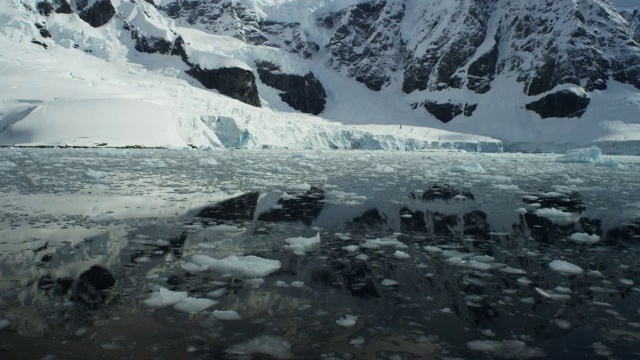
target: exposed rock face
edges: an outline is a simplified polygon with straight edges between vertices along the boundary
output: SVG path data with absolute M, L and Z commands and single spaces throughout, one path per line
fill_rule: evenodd
M 563 118 L 581 117 L 586 110 L 590 102 L 590 98 L 585 94 L 579 94 L 573 91 L 567 90 L 563 90 L 545 96 L 542 98 L 526 105 L 526 109 L 538 113 L 543 119 L 552 117 Z
M 323 86 L 311 71 L 304 76 L 292 74 L 285 74 L 280 72 L 280 67 L 272 63 L 263 61 L 257 64 L 260 80 L 265 84 L 281 91 L 280 96 L 282 100 L 293 108 L 302 112 L 318 115 L 324 110 L 326 102 L 326 93 Z
M 400 40 L 400 30 L 401 22 L 404 16 L 405 6 L 403 2 L 378 0 L 358 4 L 343 10 L 337 14 L 326 14 L 317 22 L 333 31 L 333 35 L 326 47 L 332 55 L 327 62 L 327 66 L 339 71 L 346 68 L 346 74 L 364 84 L 372 90 L 379 90 L 390 82 L 390 73 L 398 70 L 403 51 Z
M 160 7 L 169 17 L 176 20 L 177 24 L 184 26 L 190 26 L 213 33 L 231 36 L 250 44 L 267 46 L 284 49 L 308 59 L 321 48 L 318 44 L 311 40 L 309 34 L 303 30 L 298 22 L 284 22 L 260 19 L 256 11 L 234 0 L 191 1 L 177 0 Z
M 463 104 L 465 105 L 454 103 L 439 103 L 430 101 L 426 101 L 424 104 L 425 109 L 432 115 L 436 118 L 444 123 L 446 123 L 452 120 L 456 117 L 462 114 L 468 117 L 472 116 L 478 105 L 472 104 Z
M 79 17 L 90 25 L 95 28 L 105 25 L 116 13 L 115 9 L 109 0 L 99 0 L 90 5 L 89 6 L 86 0 L 81 0 L 76 2 Z
M 197 80 L 208 89 L 216 89 L 222 94 L 241 101 L 250 105 L 261 107 L 260 101 L 254 75 L 251 71 L 234 67 L 230 68 L 204 69 L 197 65 L 189 65 L 192 67 L 185 72 Z
M 632 11 L 630 10 L 624 11 L 621 13 L 629 23 L 630 27 L 634 32 L 635 34 L 635 38 L 636 42 L 640 42 L 640 9 L 636 9 Z

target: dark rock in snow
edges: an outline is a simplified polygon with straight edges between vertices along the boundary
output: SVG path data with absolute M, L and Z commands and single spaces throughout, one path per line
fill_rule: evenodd
M 99 308 L 105 304 L 109 297 L 108 289 L 112 289 L 116 282 L 114 277 L 108 269 L 98 265 L 94 265 L 80 275 L 73 285 L 72 300 L 81 303 L 90 308 L 95 309 Z
M 424 104 L 425 109 L 432 115 L 437 119 L 443 122 L 443 123 L 447 123 L 452 120 L 456 117 L 462 114 L 468 117 L 472 116 L 477 107 L 477 104 L 464 104 L 464 105 L 452 103 L 438 103 L 430 101 L 426 101 Z
M 90 7 L 82 7 L 78 4 L 79 17 L 90 25 L 95 28 L 105 25 L 114 16 L 116 12 L 110 0 L 101 0 L 96 2 Z
M 235 67 L 231 67 L 214 69 L 204 69 L 197 65 L 190 64 L 191 68 L 185 72 L 194 78 L 207 88 L 217 90 L 222 94 L 256 107 L 261 107 L 261 104 L 253 72 L 248 70 Z
M 281 73 L 279 67 L 272 63 L 263 61 L 257 63 L 259 77 L 262 82 L 268 86 L 278 89 L 282 92 L 280 96 L 282 100 L 293 108 L 302 112 L 318 115 L 324 110 L 326 102 L 326 92 L 321 82 L 310 72 L 303 76 L 299 75 Z
M 360 216 L 353 219 L 347 225 L 348 228 L 356 230 L 363 230 L 367 231 L 374 230 L 384 230 L 387 224 L 388 220 L 386 216 L 380 213 L 379 209 L 369 209 Z
M 67 14 L 72 14 L 73 10 L 70 4 L 67 0 L 54 0 L 55 10 L 56 13 Z
M 41 1 L 36 4 L 36 8 L 40 14 L 44 16 L 49 16 L 54 10 L 54 4 L 48 1 Z
M 173 48 L 173 44 L 169 41 L 163 38 L 152 36 L 145 36 L 141 35 L 139 31 L 134 28 L 131 32 L 131 36 L 135 41 L 135 49 L 140 52 L 152 54 L 156 53 L 165 55 L 170 54 Z
M 38 30 L 39 28 L 40 35 L 44 38 L 51 38 L 52 36 L 50 32 L 48 31 L 44 25 L 37 23 L 35 25 Z
M 563 90 L 545 96 L 542 98 L 526 105 L 526 109 L 538 113 L 543 119 L 552 117 L 563 118 L 581 117 L 585 112 L 590 102 L 590 98 L 585 94 L 579 94 L 573 91 L 567 90 Z
M 416 195 L 415 193 L 411 193 L 410 198 L 417 199 L 424 201 L 447 200 L 450 200 L 459 195 L 471 200 L 475 199 L 474 195 L 468 190 L 459 190 L 448 184 L 443 185 L 439 185 L 435 184 L 430 188 L 425 191 L 422 195 Z

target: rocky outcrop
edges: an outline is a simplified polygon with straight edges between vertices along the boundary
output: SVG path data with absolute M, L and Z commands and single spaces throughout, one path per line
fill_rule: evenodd
M 230 68 L 204 69 L 198 65 L 190 64 L 190 69 L 185 72 L 198 81 L 208 89 L 213 89 L 217 90 L 222 94 L 256 107 L 261 107 L 261 103 L 259 97 L 254 74 L 248 70 L 234 67 Z
M 110 0 L 99 0 L 88 6 L 88 0 L 82 0 L 76 2 L 79 17 L 90 25 L 95 28 L 105 25 L 108 21 L 112 19 L 116 12 Z
M 280 96 L 282 100 L 293 108 L 302 112 L 318 115 L 324 110 L 326 103 L 326 92 L 321 82 L 310 72 L 305 75 L 286 74 L 281 72 L 279 66 L 269 62 L 262 61 L 257 63 L 258 74 L 261 81 L 266 85 L 277 89 L 281 91 Z
M 621 13 L 629 23 L 630 27 L 634 32 L 635 34 L 635 38 L 636 42 L 640 42 L 640 9 L 637 9 L 633 10 L 628 10 L 624 11 Z
M 346 75 L 354 78 L 371 89 L 377 91 L 390 82 L 390 73 L 398 70 L 402 55 L 402 49 L 400 39 L 400 29 L 405 9 L 404 3 L 396 1 L 374 0 L 375 1 L 364 2 L 345 9 L 337 14 L 325 14 L 318 19 L 318 23 L 333 31 L 333 35 L 326 47 L 332 55 L 327 62 L 327 66 L 338 71 L 346 71 Z
M 585 112 L 590 103 L 590 99 L 586 94 L 582 94 L 569 90 L 563 90 L 545 96 L 538 100 L 530 103 L 526 105 L 526 109 L 538 113 L 543 119 L 552 117 L 561 118 L 566 118 L 581 117 Z
M 471 104 L 445 103 L 439 103 L 431 101 L 426 101 L 423 105 L 426 110 L 437 119 L 443 122 L 443 123 L 447 123 L 452 120 L 456 117 L 462 114 L 468 117 L 472 116 L 477 107 L 477 104 Z

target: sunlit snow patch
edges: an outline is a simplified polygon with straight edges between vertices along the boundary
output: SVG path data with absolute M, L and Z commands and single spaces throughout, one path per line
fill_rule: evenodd
M 306 238 L 302 237 L 288 238 L 284 240 L 287 244 L 283 247 L 294 252 L 294 254 L 300 255 L 304 255 L 306 251 L 313 247 L 317 245 L 321 242 L 320 233 L 317 233 L 315 237 Z
M 281 261 L 261 258 L 256 256 L 232 256 L 222 259 L 217 259 L 204 255 L 193 255 L 192 262 L 197 265 L 206 266 L 210 270 L 232 275 L 252 278 L 257 277 L 264 277 L 280 269 L 281 265 Z
M 270 356 L 277 359 L 289 359 L 293 357 L 291 350 L 291 344 L 284 339 L 276 336 L 263 335 L 242 343 L 232 346 L 226 350 L 227 353 L 237 355 L 242 355 L 261 354 Z

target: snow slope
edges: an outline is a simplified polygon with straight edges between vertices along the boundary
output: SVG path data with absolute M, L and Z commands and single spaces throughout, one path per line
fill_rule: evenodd
M 501 151 L 501 141 L 513 142 L 590 144 L 599 142 L 640 141 L 640 93 L 635 87 L 607 77 L 606 91 L 563 83 L 537 95 L 526 94 L 517 72 L 537 65 L 536 54 L 501 48 L 500 59 L 524 58 L 516 70 L 495 74 L 487 93 L 430 82 L 425 88 L 405 93 L 402 89 L 409 72 L 402 48 L 392 44 L 407 44 L 415 58 L 440 54 L 433 45 L 454 32 L 456 38 L 465 38 L 474 29 L 456 25 L 455 2 L 388 1 L 371 24 L 357 12 L 379 0 L 244 0 L 194 3 L 199 13 L 196 17 L 170 0 L 156 0 L 154 5 L 126 0 L 102 0 L 114 7 L 115 15 L 99 27 L 90 26 L 86 12 L 102 2 L 92 0 L 86 8 L 82 2 L 70 1 L 74 12 L 42 14 L 36 0 L 10 0 L 0 5 L 0 80 L 4 85 L 0 90 L 0 145 L 141 146 L 151 147 L 336 148 L 396 149 L 408 150 L 448 147 Z M 205 70 L 235 68 L 256 74 L 257 63 L 265 61 L 278 65 L 280 73 L 298 75 L 313 74 L 326 90 L 326 107 L 319 117 L 302 114 L 282 99 L 282 92 L 255 76 L 262 108 L 251 106 L 206 87 L 189 72 L 195 65 Z M 523 108 L 526 104 L 562 90 L 589 96 L 591 104 L 581 118 L 544 118 Z M 479 60 L 496 45 L 495 38 L 509 33 L 499 27 L 509 18 L 507 10 L 490 15 L 484 27 L 483 41 L 461 71 L 470 71 L 470 63 Z M 464 104 L 477 107 L 470 116 L 458 116 L 446 124 L 425 110 L 425 102 Z M 624 27 L 623 20 L 609 5 L 611 23 L 604 29 Z M 427 35 L 423 31 L 433 17 L 450 19 L 450 23 L 442 22 Z M 378 92 L 371 89 L 370 75 L 384 82 Z M 534 11 L 515 0 L 502 1 L 512 7 L 523 6 L 519 11 Z M 576 6 L 603 5 L 597 0 L 579 0 Z M 342 51 L 365 53 L 354 61 Z M 319 20 L 340 22 L 341 26 L 319 24 Z M 342 30 L 349 42 L 335 40 Z M 181 52 L 175 52 L 178 41 L 183 41 Z M 403 21 L 392 26 L 401 12 Z M 609 45 L 614 57 L 618 45 Z M 357 30 L 370 25 L 370 33 Z

